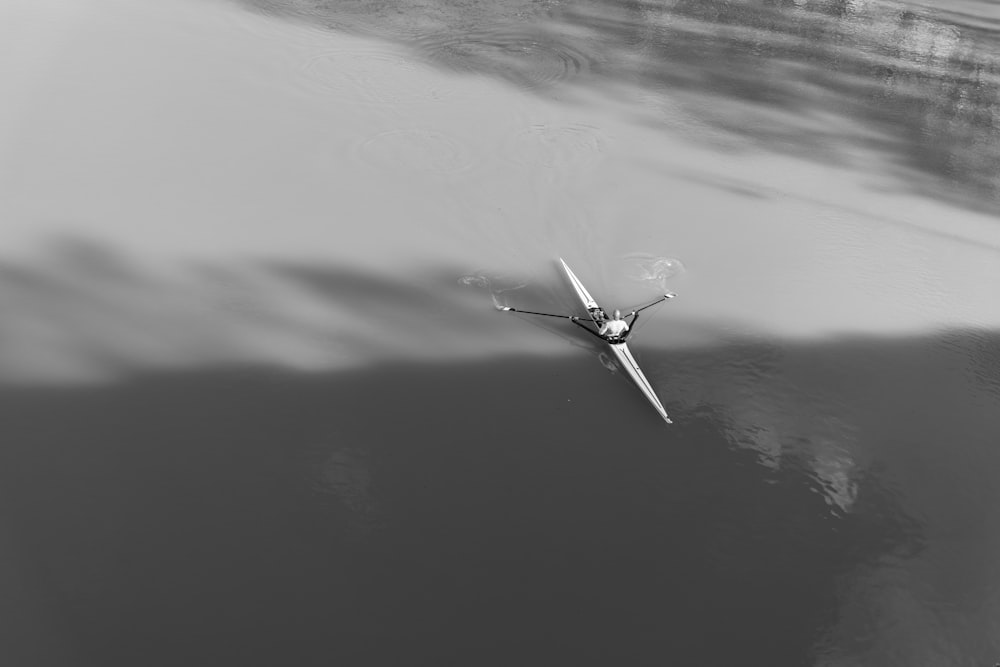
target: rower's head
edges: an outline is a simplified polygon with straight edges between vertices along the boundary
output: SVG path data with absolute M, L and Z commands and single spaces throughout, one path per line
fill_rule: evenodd
M 621 311 L 617 309 L 615 309 L 613 315 L 613 319 L 618 320 L 622 319 L 621 318 Z

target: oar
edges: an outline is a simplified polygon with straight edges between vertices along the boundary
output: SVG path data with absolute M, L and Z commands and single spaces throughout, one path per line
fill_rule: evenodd
M 655 301 L 642 307 L 630 312 L 637 313 L 660 303 L 666 300 L 674 298 L 677 295 L 673 293 L 667 293 L 662 297 L 661 297 Z
M 507 312 L 511 312 L 543 316 L 555 317 L 565 319 L 572 319 L 574 316 L 561 315 L 516 309 L 508 306 L 499 308 L 499 310 Z

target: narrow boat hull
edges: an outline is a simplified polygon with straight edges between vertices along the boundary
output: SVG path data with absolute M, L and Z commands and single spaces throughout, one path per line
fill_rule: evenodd
M 613 344 L 608 343 L 619 364 L 630 378 L 660 415 L 668 423 L 672 423 L 667 413 L 648 380 L 642 372 L 625 342 Z M 563 259 L 559 259 L 563 268 L 578 297 L 586 309 L 593 322 L 598 325 L 601 320 L 607 318 L 607 314 L 597 303 Z
M 667 423 L 672 423 L 664 407 L 647 379 L 639 367 L 626 343 L 608 344 L 620 365 L 625 371 L 654 408 Z

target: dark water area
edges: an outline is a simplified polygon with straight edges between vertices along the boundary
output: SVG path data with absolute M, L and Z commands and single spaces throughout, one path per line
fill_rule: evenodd
M 997 634 L 1000 497 L 994 474 L 1000 464 L 1000 335 L 982 332 L 953 332 L 934 337 L 778 345 L 758 342 L 686 352 L 636 349 L 677 424 L 665 426 L 636 390 L 584 354 L 562 360 L 515 357 L 463 364 L 384 364 L 349 372 L 307 374 L 247 367 L 172 373 L 144 373 L 105 387 L 4 388 L 0 402 L 1 581 L 12 583 L 0 604 L 5 661 L 21 665 L 633 664 L 878 665 L 991 664 L 1000 654 Z
M 317 3 L 294 0 L 240 0 L 252 9 L 329 28 L 375 35 L 411 46 L 414 57 L 459 72 L 490 75 L 540 94 L 567 94 L 566 84 L 600 88 L 616 98 L 623 87 L 646 94 L 648 104 L 634 108 L 635 118 L 726 150 L 764 150 L 868 170 L 889 178 L 893 189 L 937 198 L 979 210 L 997 212 L 1000 160 L 1000 123 L 996 111 L 1000 93 L 1000 52 L 997 45 L 998 21 L 989 2 L 922 4 L 856 0 L 668 0 L 652 2 L 620 2 L 612 0 L 480 3 L 450 2 Z

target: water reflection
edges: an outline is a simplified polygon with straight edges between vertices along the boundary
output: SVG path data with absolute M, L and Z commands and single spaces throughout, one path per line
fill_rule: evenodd
M 251 4 L 318 22 L 328 17 L 348 18 L 352 27 L 408 42 L 418 56 L 453 69 L 492 75 L 540 92 L 569 81 L 632 86 L 643 93 L 649 122 L 664 123 L 732 148 L 756 147 L 871 169 L 870 154 L 882 160 L 877 169 L 895 176 L 897 187 L 993 210 L 1000 195 L 1000 111 L 1000 57 L 994 45 L 997 25 L 973 6 L 966 13 L 920 8 L 873 0 L 740 0 L 675 0 L 645 3 L 592 0 L 582 3 L 490 3 L 489 7 L 435 3 L 413 26 L 390 12 L 342 3 L 320 6 L 292 1 L 245 0 Z M 404 4 L 384 3 L 405 18 L 414 15 Z M 668 115 L 655 118 L 661 108 Z

